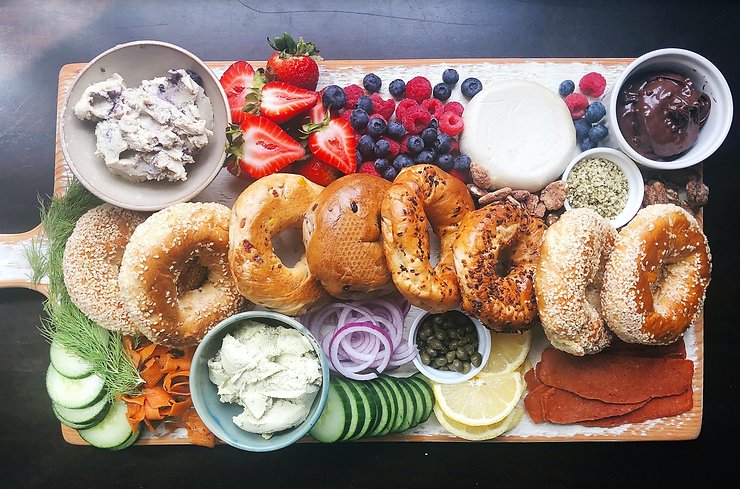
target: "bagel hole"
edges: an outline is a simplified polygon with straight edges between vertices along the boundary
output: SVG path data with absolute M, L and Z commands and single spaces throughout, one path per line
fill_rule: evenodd
M 429 258 L 429 262 L 431 267 L 435 267 L 439 262 L 441 251 L 441 241 L 438 236 L 434 233 L 432 228 L 429 223 L 427 227 L 427 232 L 429 236 L 429 245 L 430 249 Z
M 302 228 L 290 228 L 272 238 L 272 245 L 274 254 L 278 257 L 284 266 L 290 268 L 294 267 L 305 253 L 305 248 L 303 244 Z
M 499 251 L 498 257 L 498 261 L 494 271 L 497 276 L 502 278 L 508 276 L 511 271 L 513 267 L 513 263 L 512 256 L 514 250 L 514 246 L 507 246 Z
M 176 282 L 177 294 L 179 298 L 191 290 L 195 290 L 203 286 L 207 279 L 208 275 L 208 269 L 200 263 L 197 257 L 195 257 L 188 260 L 184 265 L 180 272 Z

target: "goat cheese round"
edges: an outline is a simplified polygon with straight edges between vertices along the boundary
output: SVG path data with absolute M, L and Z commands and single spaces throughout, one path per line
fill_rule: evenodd
M 552 91 L 535 82 L 515 80 L 503 82 L 492 85 L 479 92 L 468 104 L 463 114 L 464 128 L 460 141 L 460 150 L 486 171 L 494 188 L 508 187 L 536 192 L 559 177 L 573 158 L 576 141 L 574 125 L 569 111 L 563 100 Z

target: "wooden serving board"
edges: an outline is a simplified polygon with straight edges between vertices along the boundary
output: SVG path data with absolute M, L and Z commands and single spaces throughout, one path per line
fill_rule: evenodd
M 632 59 L 415 59 L 411 60 L 323 61 L 320 66 L 321 73 L 319 88 L 331 84 L 342 86 L 353 84 L 361 85 L 363 76 L 371 71 L 377 74 L 385 81 L 381 97 L 388 99 L 387 83 L 396 78 L 409 79 L 415 76 L 425 76 L 433 82 L 440 78 L 443 70 L 450 67 L 457 69 L 462 79 L 473 75 L 485 84 L 512 79 L 529 79 L 555 90 L 563 79 L 577 80 L 591 70 L 604 74 L 609 88 Z M 525 412 L 519 424 L 511 431 L 491 441 L 498 442 L 683 440 L 698 438 L 701 428 L 703 405 L 703 314 L 685 336 L 688 358 L 694 361 L 693 394 L 694 406 L 692 410 L 678 416 L 611 428 L 588 428 L 578 425 L 534 424 Z M 43 229 L 40 225 L 26 233 L 11 235 L 0 235 L 0 287 L 25 287 L 47 294 L 48 278 L 43 279 L 39 284 L 32 284 L 30 267 L 23 251 L 35 240 L 43 239 Z M 450 434 L 431 416 L 429 421 L 408 432 L 364 441 L 464 441 Z M 214 182 L 196 200 L 217 201 L 230 206 L 247 184 L 232 177 L 224 170 Z M 137 445 L 191 445 L 185 429 L 181 428 L 175 432 L 163 431 L 154 435 L 145 432 Z M 63 196 L 71 174 L 64 160 L 57 129 L 54 178 L 54 195 Z M 64 65 L 59 74 L 57 113 L 59 117 L 65 97 L 72 83 L 85 63 Z M 533 364 L 538 363 L 542 350 L 549 344 L 541 330 L 534 331 L 530 359 Z M 70 444 L 81 445 L 87 444 L 75 430 L 62 425 L 63 438 Z M 207 62 L 210 68 L 219 76 L 232 62 Z M 457 86 L 450 100 L 464 102 Z M 256 67 L 264 66 L 264 62 L 249 62 Z M 305 437 L 301 442 L 313 442 L 313 438 Z M 604 145 L 615 146 L 607 138 Z

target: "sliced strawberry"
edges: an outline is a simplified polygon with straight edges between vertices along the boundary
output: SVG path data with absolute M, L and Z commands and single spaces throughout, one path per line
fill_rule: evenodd
M 250 89 L 254 86 L 254 79 L 255 71 L 251 65 L 244 61 L 237 61 L 228 67 L 221 77 L 220 82 L 228 98 L 230 110 L 232 118 L 232 122 L 237 123 L 243 122 L 250 115 L 241 110 L 246 102 L 245 98 L 250 93 Z
M 309 135 L 308 145 L 311 152 L 319 159 L 346 174 L 355 173 L 357 165 L 354 130 L 348 122 L 342 119 L 331 119 L 328 114 L 320 124 L 306 124 L 303 131 Z
M 319 185 L 326 186 L 338 178 L 342 176 L 342 172 L 312 155 L 304 160 L 297 161 L 292 164 L 293 172 L 303 176 L 315 183 Z
M 277 172 L 282 168 L 305 155 L 305 150 L 303 146 L 292 138 L 274 122 L 264 117 L 258 116 L 248 117 L 236 130 L 229 134 L 229 156 L 226 163 L 228 167 L 234 160 L 238 162 L 240 168 L 254 178 L 259 178 Z
M 259 100 L 252 102 L 253 97 L 247 97 L 248 102 L 245 106 L 245 110 L 249 112 L 259 112 L 259 114 L 279 124 L 287 121 L 299 114 L 314 106 L 317 100 L 317 96 L 316 92 L 305 90 L 283 82 L 277 81 L 265 84 L 256 98 Z

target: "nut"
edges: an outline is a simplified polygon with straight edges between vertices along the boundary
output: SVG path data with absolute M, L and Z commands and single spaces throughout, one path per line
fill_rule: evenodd
M 487 190 L 481 188 L 474 184 L 467 184 L 467 187 L 469 192 L 475 199 L 479 199 L 488 193 Z
M 526 202 L 526 201 L 530 194 L 530 192 L 526 190 L 513 190 L 511 194 L 512 197 L 516 200 L 520 202 Z
M 557 180 L 547 185 L 542 191 L 540 195 L 540 199 L 548 210 L 555 210 L 561 208 L 565 202 L 568 190 L 567 183 L 561 180 Z
M 492 192 L 491 192 L 480 198 L 478 202 L 482 207 L 496 201 L 501 201 L 505 200 L 512 193 L 512 189 L 508 187 L 505 187 Z
M 475 162 L 472 162 L 470 166 L 470 174 L 472 178 L 474 184 L 483 189 L 490 189 L 492 186 L 489 175 L 485 169 Z
M 708 200 L 709 187 L 700 181 L 695 180 L 691 180 L 686 183 L 687 203 L 693 208 L 705 206 Z

